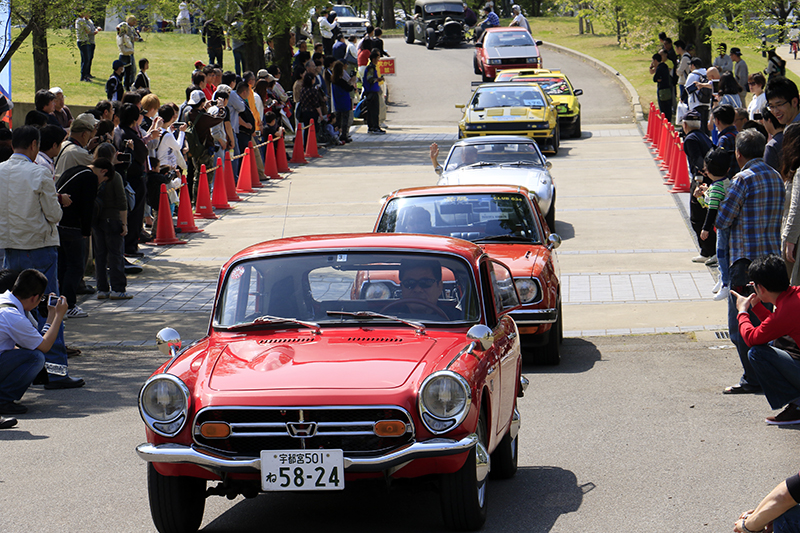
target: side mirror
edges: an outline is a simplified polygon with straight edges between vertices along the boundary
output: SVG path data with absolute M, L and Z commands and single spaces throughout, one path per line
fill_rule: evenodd
M 494 344 L 494 337 L 491 329 L 487 325 L 479 324 L 470 328 L 467 333 L 467 339 L 476 342 L 483 352 L 487 350 Z
M 174 357 L 177 352 L 181 349 L 181 339 L 179 334 L 175 329 L 169 328 L 164 328 L 157 333 L 156 338 L 158 348 L 165 356 Z
M 549 170 L 553 167 L 552 162 L 548 161 L 546 161 L 545 166 L 547 170 Z
M 459 109 L 463 109 L 465 108 L 465 104 L 455 104 L 455 108 Z
M 539 40 L 535 41 L 535 42 L 537 46 L 540 46 L 544 43 L 540 40 Z
M 574 91 L 574 95 L 577 96 L 581 96 L 583 93 L 582 89 L 575 89 Z
M 555 233 L 551 233 L 548 238 L 548 248 L 552 250 L 557 248 L 560 247 L 562 241 L 559 235 Z M 551 232 L 553 228 L 551 228 Z

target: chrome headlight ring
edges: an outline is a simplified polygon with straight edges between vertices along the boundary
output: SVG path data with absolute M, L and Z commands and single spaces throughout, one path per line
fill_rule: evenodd
M 522 304 L 528 304 L 537 303 L 542 300 L 543 295 L 538 279 L 528 277 L 526 278 L 514 278 L 515 285 L 520 296 L 520 300 Z
M 419 390 L 418 400 L 421 419 L 426 428 L 434 434 L 446 433 L 461 424 L 466 417 L 472 400 L 470 386 L 466 379 L 453 371 L 443 370 L 429 375 L 422 383 Z
M 173 437 L 179 433 L 186 424 L 191 398 L 189 389 L 182 380 L 171 374 L 159 374 L 149 379 L 141 388 L 138 400 L 140 415 L 147 426 L 159 435 L 166 437 Z

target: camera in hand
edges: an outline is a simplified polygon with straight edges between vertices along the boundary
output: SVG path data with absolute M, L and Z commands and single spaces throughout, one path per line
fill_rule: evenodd
M 58 296 L 52 294 L 48 296 L 48 301 L 47 305 L 50 307 L 54 307 L 57 305 L 58 301 Z
M 118 153 L 117 156 L 117 160 L 121 163 L 129 163 L 131 160 L 131 154 L 129 153 Z

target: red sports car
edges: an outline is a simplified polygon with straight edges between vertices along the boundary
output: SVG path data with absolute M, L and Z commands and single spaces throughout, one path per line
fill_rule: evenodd
M 520 27 L 493 27 L 485 29 L 475 46 L 475 52 L 473 60 L 474 73 L 482 75 L 483 81 L 492 81 L 498 71 L 506 69 L 542 68 L 543 63 L 538 47 L 543 41 L 535 41 L 528 31 Z
M 511 312 L 519 328 L 527 357 L 536 363 L 554 365 L 560 363 L 560 347 L 562 339 L 562 317 L 558 259 L 554 249 L 560 245 L 560 236 L 550 232 L 539 210 L 535 195 L 523 187 L 504 185 L 457 185 L 404 189 L 392 193 L 385 203 L 374 230 L 381 233 L 403 232 L 442 235 L 464 239 L 479 244 L 489 256 L 499 260 L 510 267 L 522 304 L 521 308 Z M 502 169 L 494 175 L 499 182 Z
M 520 418 L 516 405 L 528 382 L 522 375 L 518 328 L 508 313 L 519 308 L 519 298 L 509 268 L 487 255 L 481 247 L 460 239 L 424 235 L 351 234 L 297 237 L 267 242 L 240 251 L 222 267 L 211 323 L 206 337 L 182 351 L 178 334 L 170 328 L 159 332 L 160 349 L 172 356 L 146 381 L 139 395 L 139 409 L 145 424 L 147 442 L 137 447 L 137 454 L 148 463 L 148 490 L 152 517 L 159 532 L 195 531 L 200 526 L 207 494 L 252 497 L 263 491 L 339 491 L 361 478 L 438 478 L 444 522 L 454 530 L 478 530 L 485 522 L 487 477 L 509 478 L 516 472 Z

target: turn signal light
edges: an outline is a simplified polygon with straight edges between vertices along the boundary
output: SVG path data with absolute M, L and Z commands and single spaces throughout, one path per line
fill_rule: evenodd
M 401 436 L 406 433 L 406 425 L 404 422 L 397 420 L 389 420 L 385 421 L 379 421 L 374 425 L 373 430 L 376 435 L 382 437 L 392 437 Z
M 221 422 L 206 422 L 201 425 L 200 430 L 201 435 L 206 438 L 213 438 L 220 439 L 229 437 L 231 433 L 231 428 L 227 423 Z

